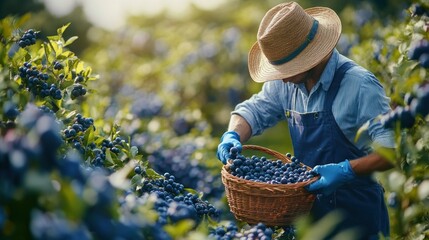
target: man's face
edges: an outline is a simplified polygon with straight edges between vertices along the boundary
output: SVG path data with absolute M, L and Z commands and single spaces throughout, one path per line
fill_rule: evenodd
M 312 69 L 309 69 L 311 70 L 299 74 L 291 77 L 282 79 L 283 82 L 285 83 L 290 82 L 296 84 L 298 84 L 306 82 L 310 78 L 312 73 Z

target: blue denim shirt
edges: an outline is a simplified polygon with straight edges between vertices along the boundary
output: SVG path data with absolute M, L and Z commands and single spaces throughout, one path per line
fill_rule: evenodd
M 335 119 L 340 128 L 348 139 L 360 149 L 370 153 L 371 149 L 370 144 L 373 142 L 382 146 L 391 148 L 395 147 L 393 131 L 384 129 L 378 121 L 371 121 L 379 115 L 387 113 L 390 109 L 390 100 L 386 95 L 382 86 L 373 74 L 362 67 L 358 66 L 351 69 L 347 72 L 341 83 L 340 88 L 332 106 L 332 111 Z M 294 88 L 294 83 L 285 83 L 281 80 L 272 80 L 264 83 L 260 92 L 236 106 L 232 114 L 238 114 L 245 118 L 250 125 L 252 130 L 252 135 L 259 135 L 266 129 L 273 126 L 282 120 L 285 120 L 285 112 L 289 107 L 290 96 Z M 325 98 L 333 78 L 336 69 L 343 63 L 351 60 L 341 54 L 335 49 L 328 63 L 319 80 L 309 93 L 303 84 L 296 85 L 299 89 L 296 97 L 294 110 L 301 113 L 305 113 L 322 111 Z M 356 142 L 355 137 L 358 130 L 364 123 L 369 123 L 368 130 L 362 133 Z

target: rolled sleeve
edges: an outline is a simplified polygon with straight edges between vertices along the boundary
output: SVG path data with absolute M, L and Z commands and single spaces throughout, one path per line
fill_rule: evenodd
M 394 134 L 393 130 L 387 129 L 386 129 L 381 125 L 379 121 L 373 120 L 375 121 L 371 121 L 368 130 L 370 136 L 375 144 L 383 147 L 390 148 L 395 148 Z
M 369 121 L 368 134 L 373 143 L 377 144 L 384 147 L 393 148 L 395 147 L 394 134 L 392 130 L 384 128 L 379 121 L 376 120 L 377 117 L 390 111 L 391 109 L 389 104 L 390 100 L 385 94 L 383 87 L 376 78 L 372 75 L 368 75 L 362 82 L 360 89 L 359 96 L 360 99 L 358 107 L 358 116 L 357 120 L 359 125 L 363 125 L 364 123 Z
M 270 81 L 263 84 L 262 90 L 258 94 L 254 94 L 251 98 L 237 105 L 234 110 L 230 114 L 237 114 L 241 116 L 248 122 L 251 127 L 252 131 L 252 136 L 256 135 L 260 135 L 264 130 L 273 126 L 281 120 L 285 118 L 282 105 L 283 107 L 284 98 L 282 102 L 279 96 L 285 97 L 284 91 L 285 91 L 284 85 L 286 85 L 281 81 Z

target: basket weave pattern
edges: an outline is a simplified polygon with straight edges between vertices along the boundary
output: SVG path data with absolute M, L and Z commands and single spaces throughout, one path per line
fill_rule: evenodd
M 237 219 L 252 224 L 256 224 L 261 222 L 269 226 L 284 226 L 289 225 L 300 215 L 308 214 L 312 206 L 316 196 L 303 188 L 310 183 L 315 181 L 319 178 L 315 177 L 309 181 L 290 184 L 274 184 L 264 183 L 247 180 L 234 176 L 228 172 L 230 164 L 225 164 L 221 170 L 222 181 L 225 187 L 226 196 L 231 211 Z M 285 163 L 292 161 L 284 155 L 273 150 L 259 146 L 253 145 L 244 145 L 242 150 L 256 150 L 272 156 L 274 159 L 267 157 L 268 159 L 275 160 L 279 159 Z

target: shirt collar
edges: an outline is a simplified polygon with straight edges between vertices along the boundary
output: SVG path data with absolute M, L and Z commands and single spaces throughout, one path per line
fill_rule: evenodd
M 321 86 L 323 90 L 327 92 L 333 80 L 334 75 L 336 70 L 337 64 L 339 60 L 339 53 L 337 49 L 334 49 L 332 54 L 324 70 L 321 75 L 319 80 L 313 87 L 311 91 L 313 92 L 315 91 Z M 304 83 L 301 83 L 297 85 L 299 89 L 307 95 L 311 93 L 307 93 Z

